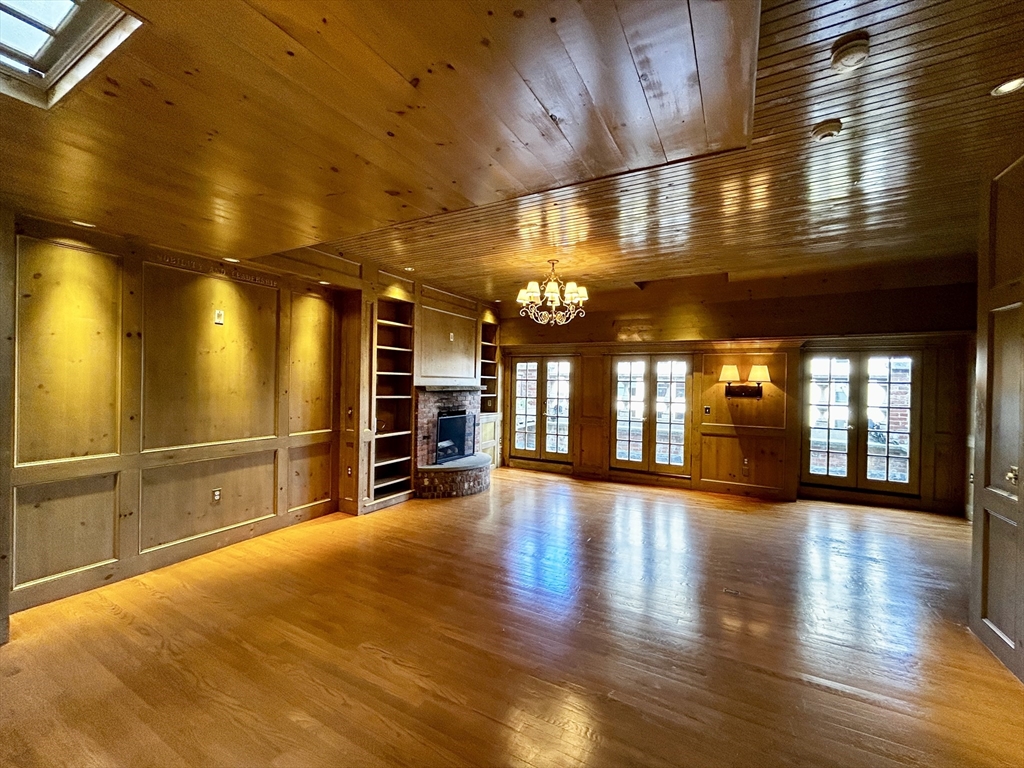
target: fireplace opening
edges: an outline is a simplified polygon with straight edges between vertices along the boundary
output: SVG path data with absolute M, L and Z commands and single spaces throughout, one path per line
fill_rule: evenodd
M 465 410 L 459 411 L 447 411 L 439 414 L 437 424 L 436 464 L 443 464 L 475 453 L 475 415 L 471 414 L 467 415 Z

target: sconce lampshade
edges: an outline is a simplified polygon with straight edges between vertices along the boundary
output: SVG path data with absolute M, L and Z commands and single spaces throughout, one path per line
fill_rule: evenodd
M 738 369 L 737 365 L 723 365 L 718 382 L 729 383 L 736 382 L 740 380 Z
M 769 383 L 771 381 L 768 368 L 766 365 L 752 365 L 747 381 L 758 383 Z

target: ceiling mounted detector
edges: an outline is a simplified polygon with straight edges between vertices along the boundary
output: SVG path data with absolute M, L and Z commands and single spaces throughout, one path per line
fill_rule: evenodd
M 867 61 L 870 49 L 869 36 L 866 31 L 860 30 L 855 32 L 844 35 L 837 40 L 832 47 L 830 65 L 833 70 L 841 74 L 849 73 L 863 66 Z
M 842 129 L 842 122 L 838 119 L 829 119 L 820 122 L 813 127 L 811 134 L 813 139 L 818 142 L 825 141 L 835 137 L 839 134 Z

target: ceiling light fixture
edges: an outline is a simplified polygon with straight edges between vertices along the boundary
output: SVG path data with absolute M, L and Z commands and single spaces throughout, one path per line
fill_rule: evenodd
M 240 260 L 236 258 L 226 257 L 225 256 L 224 261 L 231 263 L 240 263 Z
M 1024 87 L 1024 77 L 1019 77 L 1007 81 L 1001 84 L 992 90 L 990 94 L 994 96 L 1000 96 L 1009 94 L 1017 91 Z
M 558 260 L 548 260 L 551 267 L 550 273 L 542 281 L 532 281 L 524 288 L 519 291 L 516 301 L 522 305 L 520 315 L 529 318 L 542 325 L 565 325 L 575 318 L 585 316 L 583 305 L 589 298 L 587 289 L 572 281 L 563 283 L 554 270 Z M 541 282 L 545 285 L 542 293 Z
M 838 135 L 842 129 L 842 122 L 838 119 L 829 119 L 816 124 L 812 129 L 812 137 L 819 142 L 828 140 Z
M 846 74 L 859 68 L 867 62 L 870 48 L 868 32 L 860 30 L 840 37 L 832 47 L 830 65 L 833 70 L 841 74 Z
M 97 225 L 94 224 L 76 220 L 71 220 L 71 223 L 78 226 L 89 228 L 95 228 Z
M 404 271 L 409 272 L 414 272 L 415 270 L 415 268 L 411 267 L 406 267 L 405 266 Z
M 318 281 L 320 285 L 325 286 L 330 285 L 330 282 L 321 280 L 322 281 Z

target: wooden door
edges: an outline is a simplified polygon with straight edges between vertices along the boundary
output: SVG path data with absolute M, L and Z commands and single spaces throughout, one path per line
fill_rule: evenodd
M 1024 416 L 1024 228 L 1024 156 L 991 182 L 979 251 L 978 392 L 972 561 L 971 628 L 1017 677 L 1024 679 L 1024 511 L 1019 474 L 1021 465 Z

